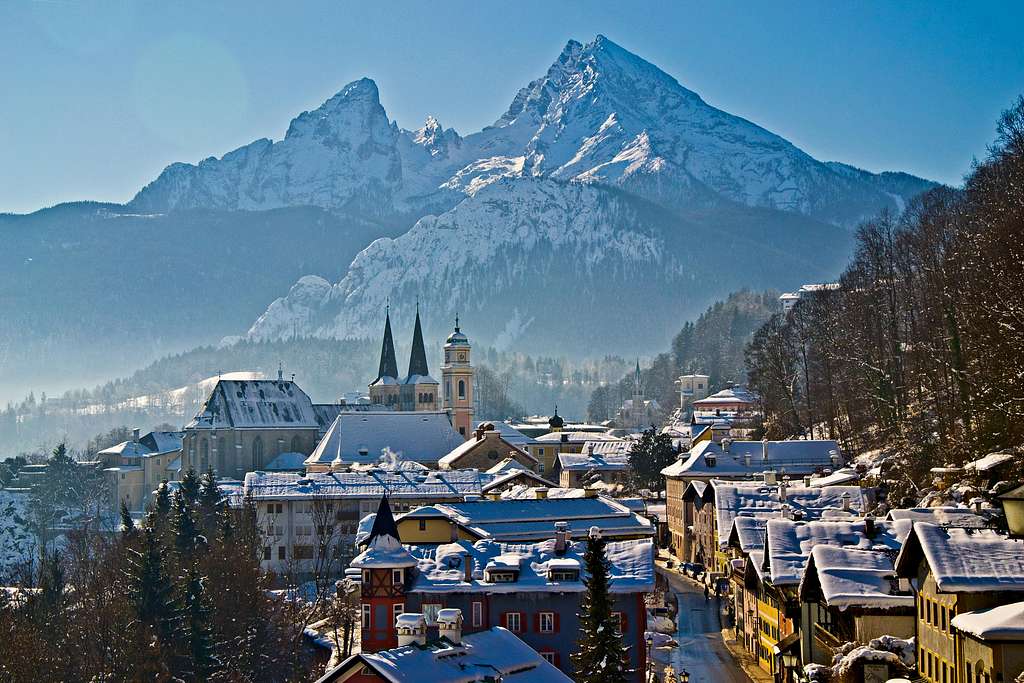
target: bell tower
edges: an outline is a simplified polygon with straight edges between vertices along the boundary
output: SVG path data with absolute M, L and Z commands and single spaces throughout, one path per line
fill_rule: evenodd
M 454 428 L 467 440 L 472 433 L 474 406 L 474 370 L 471 364 L 471 346 L 466 335 L 461 332 L 457 315 L 454 330 L 448 337 L 444 347 L 444 363 L 442 367 L 442 377 L 444 397 L 444 408 L 449 414 Z

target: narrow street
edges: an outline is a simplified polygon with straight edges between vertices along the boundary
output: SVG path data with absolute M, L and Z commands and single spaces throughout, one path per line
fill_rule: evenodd
M 751 680 L 735 660 L 723 641 L 717 599 L 706 600 L 701 588 L 671 571 L 662 571 L 678 600 L 677 631 L 675 637 L 679 644 L 678 648 L 657 651 L 654 657 L 659 666 L 670 663 L 676 673 L 689 672 L 689 683 L 751 683 Z

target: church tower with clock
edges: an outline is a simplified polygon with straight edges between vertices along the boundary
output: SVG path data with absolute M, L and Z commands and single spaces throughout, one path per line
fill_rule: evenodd
M 466 440 L 473 432 L 474 396 L 474 370 L 471 364 L 471 348 L 467 336 L 460 331 L 458 316 L 456 316 L 454 331 L 449 335 L 444 346 L 444 363 L 442 367 L 442 378 L 444 397 L 443 407 L 448 412 L 454 427 Z

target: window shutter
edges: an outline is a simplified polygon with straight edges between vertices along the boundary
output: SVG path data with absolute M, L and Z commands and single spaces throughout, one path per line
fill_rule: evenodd
M 553 627 L 554 633 L 558 633 L 560 630 L 560 614 L 556 611 L 553 618 Z M 557 653 L 556 655 L 556 663 L 557 661 Z
M 502 626 L 505 628 L 510 630 L 512 629 L 509 629 L 508 616 L 509 613 L 505 612 L 507 613 L 502 613 L 502 619 L 501 617 Z
M 534 616 L 534 631 L 538 633 L 541 631 L 541 613 L 537 612 Z
M 519 612 L 519 628 L 518 633 L 525 633 L 528 629 L 527 630 L 526 613 L 524 612 Z

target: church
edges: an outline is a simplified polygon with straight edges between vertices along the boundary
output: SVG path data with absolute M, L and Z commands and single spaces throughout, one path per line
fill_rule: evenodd
M 377 378 L 369 386 L 370 403 L 405 412 L 434 412 L 442 410 L 449 416 L 452 425 L 465 440 L 472 433 L 473 408 L 473 386 L 474 372 L 470 359 L 471 346 L 465 334 L 461 332 L 457 316 L 454 330 L 447 338 L 444 347 L 444 362 L 441 368 L 443 384 L 443 396 L 439 396 L 440 384 L 430 374 L 425 349 L 419 310 L 417 306 L 408 371 L 404 378 L 399 378 L 389 310 L 386 310 L 384 332 Z

